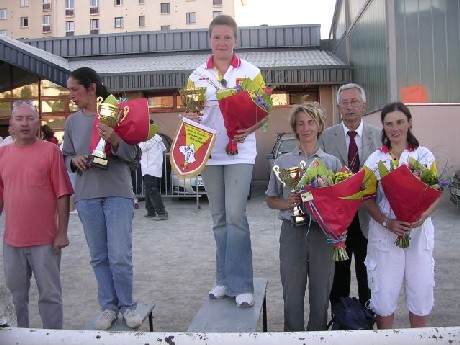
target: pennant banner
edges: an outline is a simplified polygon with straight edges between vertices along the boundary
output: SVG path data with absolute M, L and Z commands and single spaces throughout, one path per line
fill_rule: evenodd
M 211 151 L 215 143 L 217 132 L 213 129 L 207 127 L 186 118 L 183 118 L 176 133 L 171 150 L 170 159 L 170 163 L 173 170 L 179 178 L 188 178 L 197 176 L 204 168 L 208 159 L 209 159 Z

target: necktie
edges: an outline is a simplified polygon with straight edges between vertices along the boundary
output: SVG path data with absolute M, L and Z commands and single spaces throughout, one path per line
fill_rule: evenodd
M 360 165 L 358 150 L 358 149 L 357 145 L 355 141 L 355 137 L 357 133 L 354 131 L 348 131 L 348 133 L 347 133 L 350 138 L 350 142 L 348 148 L 348 166 L 350 170 L 354 173 L 357 173 L 359 169 Z

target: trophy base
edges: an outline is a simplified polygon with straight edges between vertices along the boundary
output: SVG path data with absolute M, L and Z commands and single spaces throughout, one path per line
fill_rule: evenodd
M 305 214 L 299 208 L 295 208 L 291 214 L 291 222 L 293 226 L 297 226 L 306 225 L 307 223 L 307 219 Z
M 291 221 L 292 225 L 296 227 L 296 226 L 300 226 L 308 224 L 307 223 L 307 221 L 305 217 L 303 216 L 291 216 Z
M 93 155 L 90 155 L 88 159 L 88 164 L 90 167 L 94 167 L 103 170 L 108 170 L 108 160 L 105 158 L 98 157 Z

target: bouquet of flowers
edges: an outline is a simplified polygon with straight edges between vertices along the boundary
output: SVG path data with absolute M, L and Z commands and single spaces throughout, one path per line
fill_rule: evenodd
M 443 189 L 448 184 L 440 178 L 437 172 L 436 164 L 432 162 L 430 169 L 411 157 L 408 165 L 402 165 L 396 168 L 391 163 L 389 171 L 382 161 L 378 163 L 378 168 L 381 179 L 381 184 L 386 196 L 397 219 L 403 221 L 410 223 L 416 222 L 420 217 L 441 195 Z M 402 248 L 409 248 L 410 234 L 396 238 L 395 245 Z
M 97 125 L 102 122 L 112 127 L 122 140 L 131 145 L 135 145 L 148 140 L 153 137 L 160 127 L 150 119 L 148 106 L 148 102 L 146 98 L 139 98 L 129 101 L 126 99 L 117 100 L 113 95 L 109 95 L 105 100 L 101 99 L 98 108 L 98 115 L 95 119 L 91 136 L 90 147 L 91 151 L 95 150 L 100 139 L 97 128 Z M 106 154 L 110 155 L 111 149 L 109 144 L 105 144 L 105 150 Z
M 298 186 L 302 191 L 302 197 L 303 205 L 308 213 L 316 220 L 327 237 L 329 242 L 333 243 L 333 261 L 340 261 L 347 260 L 348 256 L 345 249 L 345 243 L 348 225 L 350 225 L 358 209 L 362 199 L 367 194 L 367 187 L 363 185 L 367 179 L 373 175 L 371 171 L 367 169 L 363 169 L 354 175 L 346 166 L 336 173 L 326 167 L 321 160 L 315 159 L 310 165 L 299 182 Z
M 236 88 L 226 88 L 217 90 L 216 94 L 220 109 L 223 116 L 225 126 L 227 130 L 227 134 L 230 140 L 226 150 L 228 155 L 234 155 L 238 153 L 237 142 L 233 139 L 240 129 L 246 129 L 251 127 L 258 123 L 266 117 L 272 109 L 273 103 L 270 97 L 271 93 L 270 89 L 261 87 L 255 82 L 248 78 L 238 79 Z

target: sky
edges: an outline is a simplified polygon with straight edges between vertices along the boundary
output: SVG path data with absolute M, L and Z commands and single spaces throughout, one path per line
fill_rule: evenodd
M 240 8 L 236 9 L 237 24 L 240 26 L 256 26 L 264 24 L 273 25 L 315 24 L 321 24 L 321 38 L 324 39 L 328 38 L 329 31 L 335 7 L 336 0 L 242 0 L 246 4 Z

